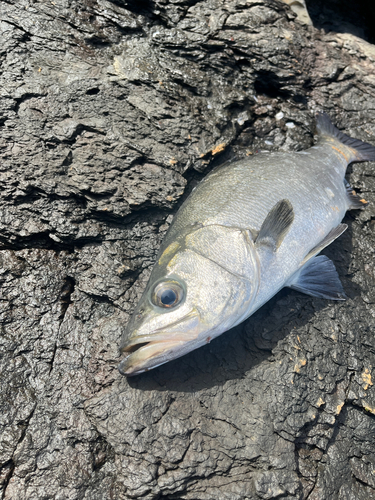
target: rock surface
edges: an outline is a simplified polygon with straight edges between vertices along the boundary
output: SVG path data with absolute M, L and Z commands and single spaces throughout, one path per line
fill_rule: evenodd
M 375 164 L 352 165 L 347 179 L 370 203 L 365 211 L 347 213 L 348 231 L 324 252 L 334 261 L 349 299 L 339 304 L 284 290 L 247 321 L 205 347 L 139 377 L 127 380 L 117 372 L 119 338 L 130 314 L 142 292 L 161 241 L 178 206 L 199 179 L 215 165 L 234 155 L 241 156 L 260 150 L 301 150 L 313 144 L 314 111 L 325 110 L 344 132 L 375 144 L 375 47 L 352 34 L 334 34 L 300 24 L 286 3 L 270 0 L 156 0 L 152 1 L 68 0 L 59 1 L 8 0 L 2 3 L 1 85 L 0 326 L 1 389 L 0 394 L 0 484 L 3 500 L 143 499 L 230 500 L 256 499 L 375 500 L 375 391 L 373 379 L 375 357 Z

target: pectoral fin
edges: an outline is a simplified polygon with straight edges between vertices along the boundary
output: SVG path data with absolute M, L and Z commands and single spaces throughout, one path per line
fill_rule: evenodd
M 312 296 L 334 300 L 345 300 L 346 296 L 334 265 L 332 261 L 327 257 L 323 255 L 311 259 L 299 270 L 295 273 L 287 284 L 288 287 L 302 292 Z
M 280 246 L 285 236 L 289 230 L 294 219 L 294 210 L 289 200 L 284 199 L 278 202 L 271 210 L 268 214 L 261 227 L 255 242 L 256 246 L 266 245 L 271 247 L 273 251 L 276 251 Z
M 349 227 L 345 224 L 340 224 L 330 231 L 323 240 L 308 253 L 302 261 L 301 265 L 305 264 L 306 262 L 319 253 L 326 247 L 330 244 L 337 238 Z

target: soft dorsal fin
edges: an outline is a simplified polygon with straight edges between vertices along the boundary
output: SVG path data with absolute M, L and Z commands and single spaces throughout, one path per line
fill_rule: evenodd
M 304 265 L 306 262 L 319 253 L 327 246 L 333 242 L 336 239 L 349 227 L 345 224 L 339 224 L 338 226 L 331 230 L 321 242 L 312 249 L 310 251 L 305 257 L 300 265 Z
M 266 245 L 271 247 L 273 251 L 276 251 L 280 246 L 285 236 L 289 230 L 294 219 L 294 211 L 292 205 L 289 200 L 285 199 L 278 202 L 271 210 L 266 217 L 261 227 L 255 242 L 256 246 Z
M 333 263 L 328 257 L 322 255 L 313 258 L 306 263 L 303 267 L 294 274 L 287 284 L 287 286 L 312 296 L 334 300 L 345 300 L 346 296 L 335 267 Z
M 356 193 L 349 183 L 346 179 L 344 179 L 344 183 L 346 188 L 346 191 L 349 202 L 349 208 L 352 209 L 361 209 L 365 208 L 368 204 L 368 202 L 364 199 L 357 195 Z

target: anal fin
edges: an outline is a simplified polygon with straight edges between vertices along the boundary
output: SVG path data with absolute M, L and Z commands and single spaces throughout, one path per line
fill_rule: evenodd
M 334 300 L 345 300 L 346 296 L 335 267 L 333 263 L 328 257 L 321 255 L 311 259 L 299 270 L 294 274 L 287 284 L 287 286 L 291 288 L 312 296 L 322 298 Z
M 330 244 L 342 234 L 346 230 L 348 226 L 345 224 L 339 224 L 338 226 L 332 229 L 320 243 L 310 250 L 310 252 L 306 255 L 301 264 L 302 266 L 309 260 L 316 255 L 321 252 L 324 248 Z
M 368 204 L 368 202 L 364 199 L 357 195 L 355 191 L 350 185 L 346 179 L 344 179 L 347 195 L 349 202 L 349 208 L 352 209 L 361 209 L 365 208 Z

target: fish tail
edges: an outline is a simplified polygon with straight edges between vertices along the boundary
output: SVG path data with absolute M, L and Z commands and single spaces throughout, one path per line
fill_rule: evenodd
M 355 162 L 368 161 L 375 161 L 375 146 L 357 139 L 351 137 L 338 130 L 332 123 L 328 115 L 324 113 L 317 113 L 316 118 L 316 125 L 318 133 L 320 137 L 329 137 L 334 138 L 347 147 L 344 149 L 350 150 L 350 160 L 348 163 L 355 161 Z

